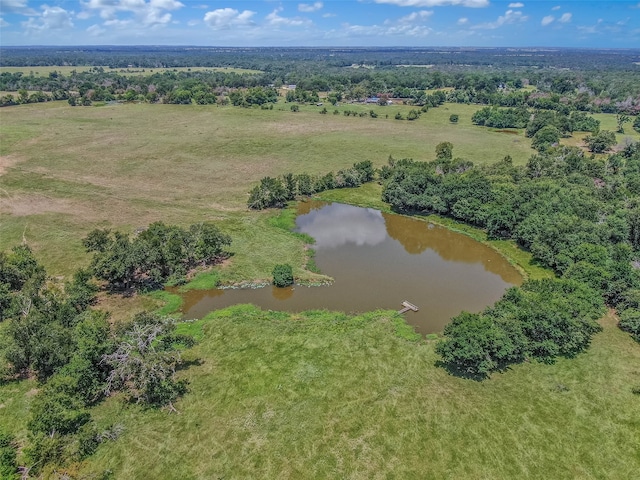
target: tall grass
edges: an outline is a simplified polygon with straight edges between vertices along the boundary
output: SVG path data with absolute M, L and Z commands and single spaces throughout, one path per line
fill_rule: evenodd
M 459 478 L 524 479 L 573 478 L 632 479 L 640 469 L 639 404 L 630 384 L 639 380 L 640 349 L 607 318 L 604 331 L 596 336 L 592 348 L 577 358 L 550 365 L 524 363 L 481 383 L 450 376 L 437 366 L 432 341 L 410 341 L 397 334 L 395 314 L 382 312 L 353 317 L 320 311 L 297 315 L 261 311 L 249 306 L 238 306 L 210 315 L 205 321 L 188 324 L 188 331 L 202 332 L 200 344 L 185 354 L 191 359 L 201 359 L 180 374 L 190 380 L 190 392 L 176 404 L 178 415 L 126 406 L 114 399 L 93 412 L 100 422 L 108 423 L 116 419 L 125 426 L 125 434 L 117 442 L 104 444 L 83 468 L 86 474 L 112 470 L 116 478 L 200 479 L 209 478 L 343 478 L 360 479 L 383 478 Z

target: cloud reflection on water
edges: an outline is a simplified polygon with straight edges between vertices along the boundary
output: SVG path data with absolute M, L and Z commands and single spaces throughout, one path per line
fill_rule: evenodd
M 316 211 L 311 214 L 299 216 L 297 222 L 299 232 L 308 234 L 316 240 L 313 248 L 320 249 L 336 248 L 351 243 L 360 246 L 374 246 L 383 242 L 387 236 L 385 221 L 380 211 L 335 203 L 326 206 L 320 210 Z

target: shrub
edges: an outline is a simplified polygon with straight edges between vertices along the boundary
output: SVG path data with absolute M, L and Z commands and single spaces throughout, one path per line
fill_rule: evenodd
M 459 119 L 459 115 L 457 114 L 452 114 L 451 116 L 450 114 L 449 121 L 452 123 L 457 123 Z
M 285 287 L 293 284 L 294 283 L 292 267 L 288 264 L 279 264 L 274 267 L 272 274 L 273 274 L 273 284 L 278 287 Z
M 630 308 L 625 310 L 620 314 L 620 318 L 619 327 L 623 330 L 631 334 L 636 341 L 640 342 L 640 310 L 634 308 Z
M 13 442 L 13 437 L 5 432 L 0 431 L 0 478 L 5 479 L 12 479 L 17 478 L 17 450 Z

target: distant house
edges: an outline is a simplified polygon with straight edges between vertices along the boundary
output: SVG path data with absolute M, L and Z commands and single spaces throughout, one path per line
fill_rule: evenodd
M 295 90 L 296 89 L 296 85 L 295 84 L 291 84 L 286 87 L 289 89 Z
M 375 97 L 369 97 L 364 101 L 367 103 L 373 103 L 377 104 L 379 101 L 379 97 L 373 96 Z

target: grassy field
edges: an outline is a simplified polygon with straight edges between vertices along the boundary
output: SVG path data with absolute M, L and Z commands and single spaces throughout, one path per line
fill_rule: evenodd
M 408 112 L 408 106 L 375 107 L 381 114 L 377 119 L 319 113 L 320 107 L 304 106 L 295 114 L 283 103 L 270 110 L 244 109 L 229 107 L 131 104 L 96 107 L 71 107 L 62 102 L 1 108 L 0 112 L 0 213 L 2 217 L 0 245 L 3 249 L 27 239 L 53 275 L 67 275 L 86 260 L 79 240 L 95 227 L 112 227 L 130 231 L 157 220 L 184 225 L 205 220 L 216 220 L 237 239 L 233 246 L 239 260 L 243 253 L 252 252 L 252 265 L 239 266 L 235 260 L 227 278 L 261 278 L 258 258 L 265 256 L 267 266 L 273 265 L 273 243 L 265 239 L 264 218 L 270 214 L 246 214 L 247 191 L 264 176 L 291 172 L 327 173 L 368 158 L 378 165 L 384 164 L 389 156 L 432 160 L 436 144 L 445 140 L 455 143 L 454 154 L 480 163 L 496 161 L 509 153 L 517 163 L 524 163 L 531 153 L 528 138 L 493 132 L 470 125 L 473 107 L 454 105 L 431 110 L 415 122 L 393 120 L 396 111 Z M 458 125 L 451 125 L 447 119 L 453 111 L 462 117 Z M 291 252 L 291 244 L 278 238 L 283 244 L 283 252 Z M 371 107 L 352 105 L 343 108 L 367 110 Z
M 134 75 L 147 75 L 155 73 L 190 71 L 218 71 L 227 73 L 250 74 L 257 74 L 262 72 L 256 70 L 227 67 L 180 67 L 158 68 L 140 68 L 136 67 L 122 68 L 112 68 L 107 66 L 103 66 L 104 72 L 115 72 L 125 76 Z M 20 72 L 25 75 L 46 76 L 53 72 L 65 75 L 69 75 L 75 72 L 79 73 L 88 71 L 100 67 L 84 66 L 37 66 L 15 67 L 4 66 L 0 68 L 0 73 L 16 73 Z
M 98 422 L 105 426 L 116 420 L 124 426 L 124 435 L 115 442 L 104 444 L 85 465 L 71 468 L 86 475 L 112 471 L 115 478 L 202 479 L 288 478 L 409 479 L 634 479 L 640 469 L 640 401 L 631 392 L 631 384 L 640 384 L 640 349 L 629 337 L 615 327 L 613 317 L 603 319 L 604 331 L 596 336 L 591 350 L 575 359 L 559 361 L 556 365 L 523 364 L 481 383 L 454 377 L 437 367 L 433 341 L 408 341 L 397 336 L 393 313 L 377 313 L 356 317 L 317 312 L 294 316 L 239 306 L 210 315 L 207 319 L 185 327 L 202 339 L 187 355 L 190 360 L 200 359 L 181 374 L 190 380 L 190 392 L 176 404 L 179 414 L 143 410 L 114 398 L 93 411 Z

